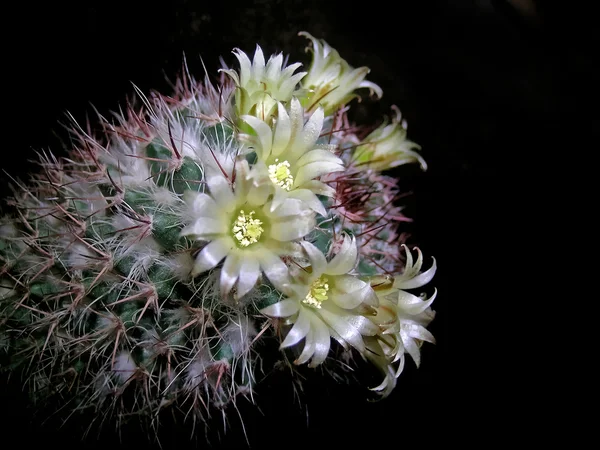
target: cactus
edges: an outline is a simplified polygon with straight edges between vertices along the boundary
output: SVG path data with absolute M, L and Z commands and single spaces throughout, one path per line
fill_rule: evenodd
M 100 116 L 100 134 L 72 123 L 72 147 L 65 158 L 40 153 L 39 170 L 28 183 L 16 182 L 0 224 L 0 347 L 2 370 L 21 376 L 36 405 L 59 398 L 64 417 L 90 410 L 96 418 L 154 417 L 169 407 L 198 422 L 206 422 L 213 411 L 224 409 L 241 395 L 249 397 L 260 378 L 261 342 L 278 341 L 281 361 L 290 367 L 323 367 L 340 358 L 362 358 L 382 373 L 381 385 L 370 387 L 384 397 L 392 391 L 409 355 L 419 365 L 421 343 L 435 341 L 426 327 L 435 315 L 430 307 L 435 298 L 407 292 L 427 284 L 436 272 L 435 258 L 427 271 L 419 248 L 415 257 L 405 244 L 401 225 L 409 219 L 402 214 L 397 181 L 381 171 L 416 161 L 426 168 L 418 146 L 406 139 L 406 124 L 396 112 L 391 124 L 384 123 L 374 131 L 349 123 L 348 113 L 352 100 L 366 89 L 377 99 L 383 94 L 378 85 L 365 80 L 368 68 L 353 68 L 325 42 L 301 32 L 311 42 L 312 63 L 306 72 L 299 71 L 300 63 L 284 66 L 283 54 L 266 59 L 259 45 L 252 59 L 237 49 L 238 69 L 223 67 L 217 80 L 196 81 L 185 72 L 170 96 L 138 93 L 140 102 L 110 120 Z

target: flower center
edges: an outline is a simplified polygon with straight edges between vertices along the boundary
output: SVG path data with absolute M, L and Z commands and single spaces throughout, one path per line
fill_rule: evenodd
M 259 219 L 253 218 L 255 211 L 252 211 L 247 214 L 241 209 L 233 225 L 232 229 L 234 237 L 238 240 L 241 246 L 246 247 L 257 242 L 260 238 L 264 230 L 262 226 L 263 222 Z
M 287 191 L 291 189 L 294 179 L 291 173 L 290 168 L 290 163 L 286 160 L 282 162 L 278 162 L 279 160 L 275 158 L 275 164 L 269 165 L 268 170 L 269 176 L 272 182 L 280 186 Z
M 307 305 L 319 309 L 321 308 L 321 303 L 328 299 L 328 294 L 329 288 L 328 279 L 325 277 L 320 277 L 311 284 L 310 290 L 306 297 L 301 301 Z

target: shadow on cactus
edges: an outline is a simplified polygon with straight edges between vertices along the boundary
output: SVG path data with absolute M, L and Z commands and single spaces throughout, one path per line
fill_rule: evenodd
M 23 379 L 36 405 L 59 399 L 63 419 L 88 412 L 100 423 L 144 417 L 156 428 L 161 412 L 171 410 L 180 420 L 207 423 L 212 413 L 234 406 L 241 396 L 253 401 L 254 385 L 280 365 L 291 369 L 291 378 L 298 367 L 323 368 L 335 378 L 340 364 L 361 358 L 380 372 L 380 384 L 367 387 L 384 397 L 391 393 L 404 366 L 407 353 L 418 366 L 422 342 L 435 342 L 426 327 L 435 315 L 430 307 L 436 296 L 408 292 L 428 284 L 437 269 L 434 258 L 426 267 L 420 250 L 405 247 L 401 225 L 409 219 L 403 215 L 397 181 L 381 172 L 401 164 L 417 163 L 426 168 L 419 146 L 406 139 L 406 125 L 398 115 L 370 133 L 350 123 L 347 115 L 351 102 L 365 90 L 378 99 L 383 93 L 377 85 L 365 80 L 368 68 L 353 68 L 326 43 L 301 32 L 311 43 L 312 64 L 303 72 L 299 63 L 285 66 L 281 53 L 267 59 L 258 46 L 252 60 L 237 49 L 238 69 L 222 68 L 218 81 L 197 82 L 186 72 L 176 84 L 174 96 L 139 94 L 140 107 L 131 106 L 114 120 L 99 118 L 104 132 L 98 137 L 74 123 L 71 130 L 73 146 L 64 159 L 40 154 L 39 171 L 27 184 L 16 182 L 0 225 L 0 348 L 3 370 Z M 280 362 L 267 368 L 262 359 L 263 342 L 278 342 Z

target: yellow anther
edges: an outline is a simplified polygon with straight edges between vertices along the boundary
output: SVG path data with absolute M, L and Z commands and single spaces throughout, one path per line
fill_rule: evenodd
M 286 160 L 282 162 L 278 162 L 278 159 L 275 159 L 275 164 L 269 165 L 268 170 L 269 176 L 272 182 L 278 185 L 289 192 L 293 184 L 294 179 L 291 173 L 290 168 L 290 163 Z
M 310 290 L 306 297 L 302 301 L 303 303 L 315 308 L 320 309 L 322 302 L 328 299 L 328 294 L 329 288 L 328 279 L 325 277 L 320 277 L 311 284 Z
M 252 217 L 255 213 L 255 211 L 251 211 L 248 215 L 243 210 L 242 209 L 233 225 L 232 229 L 234 237 L 238 240 L 241 246 L 246 247 L 257 242 L 260 238 L 264 230 L 261 225 L 264 223 L 260 219 L 256 219 Z

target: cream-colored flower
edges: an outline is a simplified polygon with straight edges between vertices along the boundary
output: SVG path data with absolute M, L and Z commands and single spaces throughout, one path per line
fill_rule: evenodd
M 273 128 L 259 118 L 247 115 L 241 118 L 254 130 L 254 135 L 241 136 L 257 154 L 256 173 L 268 178 L 272 181 L 274 188 L 272 207 L 277 208 L 286 198 L 295 198 L 303 201 L 312 209 L 322 215 L 326 215 L 325 208 L 316 195 L 333 196 L 336 190 L 318 180 L 319 176 L 345 170 L 343 161 L 332 153 L 331 146 L 316 144 L 323 127 L 324 116 L 322 108 L 318 108 L 304 125 L 303 109 L 298 99 L 292 98 L 289 114 L 281 103 L 278 104 L 278 115 Z
M 240 64 L 240 69 L 239 73 L 231 69 L 221 69 L 230 76 L 237 86 L 235 97 L 235 105 L 238 116 L 250 114 L 265 120 L 270 117 L 277 102 L 288 102 L 296 91 L 296 87 L 301 79 L 305 76 L 306 72 L 293 73 L 300 67 L 301 63 L 292 64 L 282 69 L 283 61 L 283 54 L 272 55 L 266 63 L 262 49 L 257 45 L 252 63 L 245 53 L 238 49 L 233 52 Z
M 381 88 L 374 83 L 365 80 L 365 76 L 369 73 L 370 69 L 366 67 L 352 68 L 344 59 L 340 57 L 339 53 L 323 40 L 318 40 L 305 31 L 298 34 L 312 40 L 312 48 L 308 46 L 307 50 L 311 50 L 313 54 L 312 62 L 307 75 L 302 81 L 303 88 L 308 89 L 310 94 L 305 101 L 309 111 L 318 105 L 325 107 L 325 114 L 329 115 L 339 107 L 344 105 L 354 98 L 359 96 L 354 92 L 361 88 L 368 88 L 371 94 L 380 99 L 383 93 Z
M 377 392 L 382 396 L 386 397 L 392 392 L 396 385 L 396 381 L 404 369 L 405 359 L 401 341 L 398 339 L 397 335 L 379 333 L 374 336 L 365 336 L 365 357 L 383 374 L 383 381 L 377 386 L 370 389 Z M 377 312 L 381 314 L 382 310 Z
M 332 336 L 346 348 L 349 344 L 361 353 L 365 351 L 363 336 L 375 335 L 379 328 L 363 315 L 377 305 L 377 297 L 369 284 L 349 274 L 356 264 L 358 252 L 354 238 L 346 237 L 339 252 L 328 262 L 320 250 L 308 242 L 301 242 L 311 264 L 310 269 L 300 274 L 290 286 L 288 298 L 261 310 L 265 315 L 278 318 L 287 318 L 286 323 L 292 326 L 281 344 L 281 348 L 294 346 L 304 339 L 303 350 L 294 363 L 301 364 L 310 361 L 309 367 L 315 367 L 325 360 L 330 348 L 330 340 Z
M 221 291 L 227 295 L 236 284 L 235 298 L 240 298 L 253 288 L 261 272 L 279 289 L 284 289 L 289 281 L 288 267 L 279 257 L 293 254 L 294 250 L 293 241 L 301 238 L 313 230 L 315 223 L 315 214 L 298 199 L 288 199 L 277 209 L 273 210 L 264 189 L 253 182 L 246 161 L 240 161 L 236 166 L 235 186 L 232 190 L 229 179 L 222 176 L 214 176 L 206 180 L 210 194 L 185 191 L 191 222 L 181 233 L 199 240 L 210 241 L 197 256 L 192 273 L 193 277 L 215 267 L 221 260 L 225 259 L 220 276 Z
M 367 136 L 362 144 L 356 147 L 353 156 L 353 161 L 357 167 L 368 168 L 376 170 L 384 170 L 410 163 L 418 162 L 423 170 L 427 170 L 427 164 L 420 154 L 416 150 L 422 149 L 419 145 L 407 139 L 406 122 L 401 120 L 401 114 L 397 107 L 394 107 L 395 115 L 390 123 L 385 122 L 379 127 Z
M 436 315 L 430 307 L 437 295 L 437 289 L 429 299 L 416 296 L 404 290 L 418 288 L 430 282 L 435 274 L 437 267 L 435 257 L 432 266 L 427 271 L 421 272 L 423 257 L 421 251 L 417 248 L 418 256 L 417 261 L 413 263 L 413 257 L 405 245 L 407 259 L 404 272 L 392 278 L 385 276 L 371 278 L 371 284 L 377 295 L 379 303 L 377 310 L 377 314 L 369 316 L 370 320 L 379 327 L 379 331 L 376 336 L 367 340 L 366 345 L 368 351 L 366 355 L 385 375 L 383 382 L 372 390 L 383 391 L 383 395 L 389 394 L 395 385 L 396 379 L 402 371 L 404 366 L 404 354 L 409 353 L 418 368 L 420 364 L 420 348 L 423 342 L 435 343 L 435 338 L 426 328 Z M 397 363 L 397 368 L 392 366 Z

